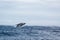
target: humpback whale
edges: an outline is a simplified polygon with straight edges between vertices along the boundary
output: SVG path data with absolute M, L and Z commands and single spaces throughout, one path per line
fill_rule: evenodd
M 20 27 L 26 24 L 27 23 L 18 23 L 16 27 Z

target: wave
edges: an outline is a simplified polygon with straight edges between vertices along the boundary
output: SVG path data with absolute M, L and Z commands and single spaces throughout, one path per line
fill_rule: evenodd
M 28 38 L 24 38 L 25 39 L 29 38 L 33 38 L 36 39 L 34 38 L 40 39 L 38 38 L 43 38 L 43 40 L 45 40 L 46 37 L 46 40 L 48 36 L 48 39 L 50 40 L 49 38 L 51 38 L 53 40 L 55 40 L 57 37 L 57 40 L 60 36 L 60 27 L 51 27 L 47 26 L 49 27 L 43 26 L 29 26 L 19 27 L 17 28 L 13 26 L 8 25 L 10 26 L 4 25 L 0 25 L 0 37 L 2 37 L 7 36 L 5 37 L 9 36 L 9 40 L 11 37 L 17 37 L 19 38 L 20 35 L 22 38 L 22 40 L 24 36 L 25 37 L 26 36 Z M 14 39 L 15 39 L 16 38 L 14 38 Z M 34 39 L 32 39 L 32 40 L 33 40 Z M 20 39 L 19 39 L 20 40 L 21 38 Z
M 0 36 L 6 36 L 4 35 L 11 36 L 20 34 L 23 35 L 25 33 L 26 34 L 30 34 L 30 33 L 34 34 L 35 33 L 36 35 L 36 32 L 32 32 L 30 31 L 37 30 L 47 31 L 54 32 L 60 32 L 60 27 L 51 27 L 39 26 L 27 26 L 19 28 L 16 28 L 13 26 L 1 25 L 0 26 Z M 21 34 L 21 33 L 22 33 L 23 34 Z

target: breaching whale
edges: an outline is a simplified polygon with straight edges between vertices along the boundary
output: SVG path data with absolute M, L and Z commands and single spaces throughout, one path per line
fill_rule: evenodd
M 20 27 L 26 24 L 27 23 L 19 23 L 15 26 L 18 27 Z

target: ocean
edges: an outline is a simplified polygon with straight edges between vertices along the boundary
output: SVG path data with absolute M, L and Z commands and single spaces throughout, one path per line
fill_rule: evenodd
M 60 40 L 60 27 L 56 26 L 50 26 L 52 27 L 48 26 L 30 26 L 18 27 L 17 28 L 13 26 L 7 25 L 0 25 L 0 40 Z

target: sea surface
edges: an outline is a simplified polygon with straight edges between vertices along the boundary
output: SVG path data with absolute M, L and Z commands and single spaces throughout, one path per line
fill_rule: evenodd
M 60 27 L 56 26 L 50 26 L 52 27 L 48 26 L 28 26 L 20 27 L 16 27 L 8 25 L 0 25 L 0 40 L 60 40 Z

